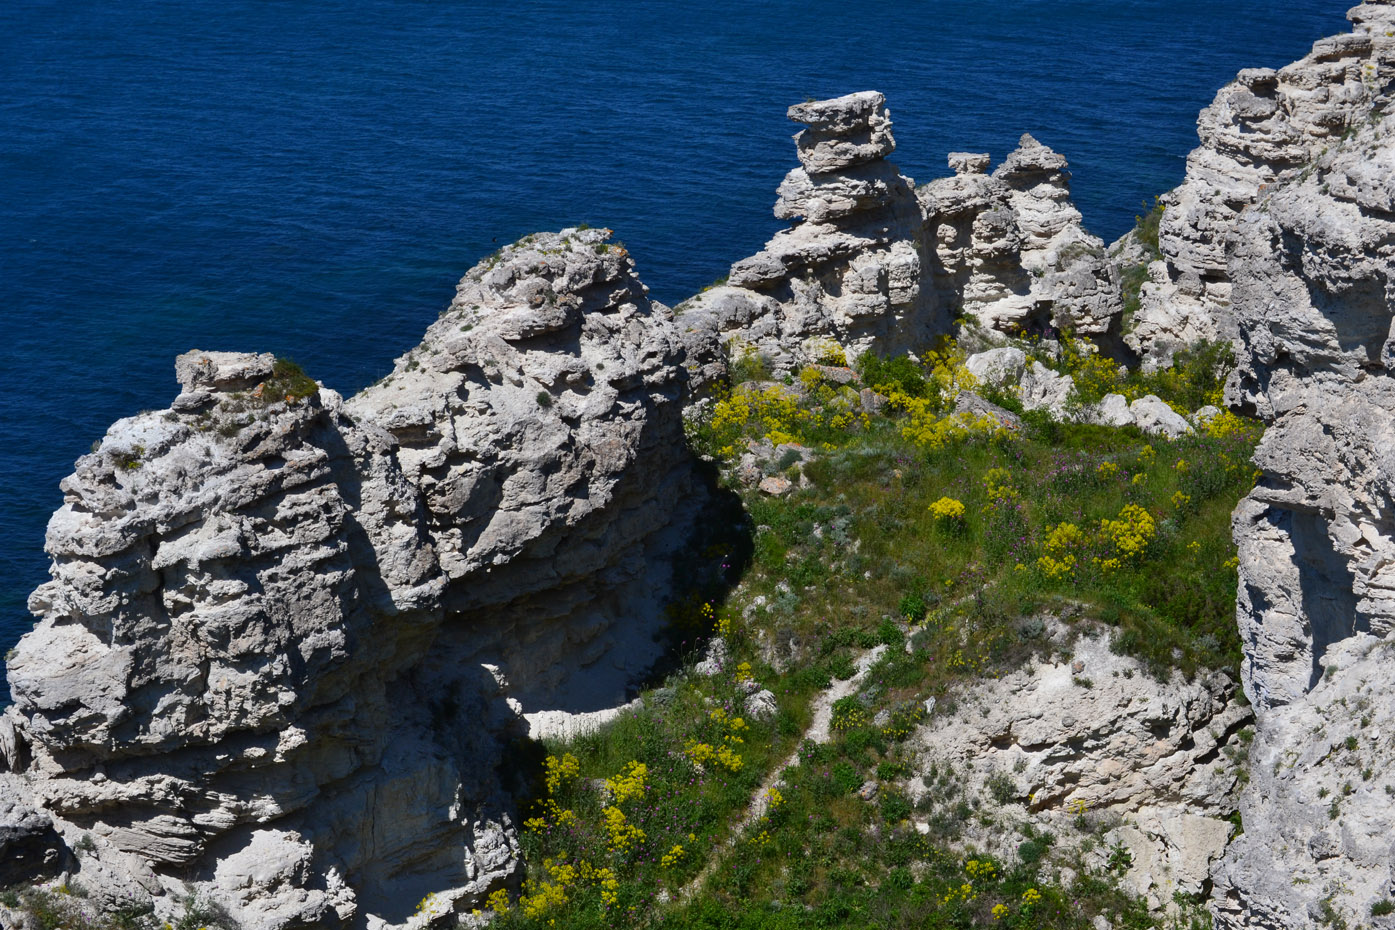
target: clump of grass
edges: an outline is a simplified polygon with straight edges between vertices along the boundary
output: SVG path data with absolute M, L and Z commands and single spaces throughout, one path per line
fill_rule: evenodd
M 317 394 L 320 386 L 295 362 L 288 358 L 278 357 L 273 364 L 272 375 L 259 386 L 256 395 L 265 404 L 280 402 L 292 403 Z

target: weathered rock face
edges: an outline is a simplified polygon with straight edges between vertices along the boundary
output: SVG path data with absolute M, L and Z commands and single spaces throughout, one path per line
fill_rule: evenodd
M 681 414 L 684 379 L 681 348 L 668 308 L 649 301 L 624 248 L 607 243 L 608 230 L 568 230 L 561 234 L 531 236 L 467 273 L 450 308 L 383 381 L 358 394 L 347 406 L 356 417 L 381 424 L 398 442 L 397 458 L 410 482 L 421 489 L 433 541 L 447 582 L 444 599 L 447 612 L 470 620 L 447 625 L 455 661 L 468 658 L 498 666 L 524 711 L 591 711 L 625 702 L 625 689 L 659 654 L 654 640 L 669 584 L 664 559 L 685 542 L 699 497 L 685 449 Z
M 194 351 L 176 363 L 183 391 L 169 410 L 120 420 L 63 484 L 65 502 L 48 527 L 53 577 L 30 598 L 40 624 L 22 639 L 7 668 L 15 702 L 0 728 L 4 758 L 73 849 L 81 879 L 100 896 L 167 903 L 186 878 L 252 928 L 402 924 L 427 892 L 441 905 L 468 908 L 512 876 L 518 865 L 510 792 L 498 771 L 505 744 L 527 732 L 527 711 L 592 710 L 624 701 L 624 689 L 653 659 L 668 557 L 687 535 L 696 494 L 680 431 L 683 370 L 668 310 L 648 301 L 624 250 L 607 244 L 608 231 L 573 231 L 530 238 L 471 270 L 451 307 L 387 379 L 350 401 L 281 370 L 271 357 Z
M 1141 306 L 1127 340 L 1151 364 L 1166 363 L 1176 349 L 1199 339 L 1232 339 L 1236 333 L 1225 241 L 1247 207 L 1260 201 L 1274 185 L 1302 174 L 1315 159 L 1372 119 L 1390 103 L 1395 72 L 1395 6 L 1383 1 L 1360 4 L 1347 15 L 1354 24 L 1354 33 L 1320 40 L 1306 57 L 1279 70 L 1247 69 L 1221 91 L 1197 120 L 1201 145 L 1189 155 L 1185 182 L 1162 199 L 1166 207 L 1159 238 L 1163 259 L 1149 267 L 1151 281 L 1143 285 Z
M 1028 135 L 1023 135 L 1018 146 L 990 177 L 986 172 L 989 156 L 952 153 L 949 160 L 956 176 L 930 182 L 917 191 L 936 253 L 936 291 L 941 301 L 957 308 L 989 330 L 1014 335 L 1034 325 L 1067 328 L 1082 336 L 1103 337 L 1123 312 L 1117 275 L 1106 256 L 1103 241 L 1083 230 L 1080 214 L 1071 203 L 1066 159 Z
M 794 136 L 801 166 L 790 171 L 779 189 L 775 215 L 797 224 L 777 234 L 762 251 L 733 265 L 726 286 L 710 289 L 683 303 L 680 323 L 698 365 L 720 353 L 723 343 L 735 343 L 732 352 L 761 352 L 782 372 L 814 359 L 826 345 L 840 345 L 855 355 L 872 347 L 888 352 L 926 343 L 949 322 L 934 315 L 934 304 L 920 286 L 925 260 L 919 234 L 921 219 L 912 182 L 884 159 L 895 148 L 883 95 L 869 91 L 790 107 L 788 117 L 809 127 Z
M 790 107 L 789 117 L 810 127 L 795 136 L 801 164 L 781 184 L 774 215 L 797 224 L 777 234 L 762 251 L 733 265 L 727 284 L 707 290 L 682 304 L 679 321 L 698 383 L 720 378 L 723 354 L 760 353 L 778 373 L 793 370 L 837 346 L 852 360 L 867 350 L 887 355 L 923 349 L 952 328 L 954 317 L 965 312 L 993 333 L 1016 334 L 1033 323 L 1067 326 L 1083 336 L 1103 336 L 1122 311 L 1116 272 L 1106 258 L 1103 242 L 1085 232 L 1070 201 L 1065 159 L 1027 136 L 992 177 L 987 176 L 988 156 L 953 152 L 948 159 L 956 174 L 919 188 L 884 159 L 894 148 L 882 94 L 866 92 Z
M 1175 671 L 1166 683 L 1151 678 L 1138 661 L 1112 652 L 1104 629 L 1091 629 L 1067 646 L 1065 629 L 1052 619 L 1045 624 L 1064 658 L 1030 665 L 954 696 L 954 710 L 936 713 L 914 734 L 919 756 L 918 770 L 904 787 L 917 800 L 932 791 L 922 774 L 951 772 L 970 802 L 992 812 L 990 827 L 971 821 L 964 841 L 1005 861 L 1012 861 L 1022 837 L 1013 823 L 1053 832 L 1060 848 L 1078 846 L 1085 837 L 1074 826 L 1085 814 L 1103 832 L 1104 848 L 1120 843 L 1130 851 L 1133 863 L 1121 883 L 1159 910 L 1171 905 L 1174 891 L 1195 895 L 1204 889 L 1210 863 L 1221 855 L 1233 826 L 1224 818 L 1234 810 L 1239 768 L 1232 757 L 1252 713 L 1236 698 L 1234 682 L 1214 672 L 1189 681 Z
M 1395 617 L 1395 458 L 1395 385 L 1390 338 L 1395 277 L 1395 129 L 1378 120 L 1331 146 L 1305 173 L 1272 187 L 1261 202 L 1240 214 L 1230 241 L 1227 271 L 1241 365 L 1227 392 L 1228 402 L 1256 411 L 1271 424 L 1255 456 L 1263 477 L 1235 513 L 1234 529 L 1240 557 L 1238 620 L 1246 648 L 1243 682 L 1258 711 L 1251 785 L 1242 803 L 1245 829 L 1215 877 L 1220 926 L 1301 927 L 1333 914 L 1365 922 L 1371 904 L 1395 893 L 1395 858 L 1391 838 L 1392 753 L 1380 734 L 1389 731 L 1395 699 L 1388 672 Z M 1357 36 L 1337 48 L 1362 47 L 1386 38 Z M 1364 6 L 1353 13 L 1359 24 L 1369 15 Z

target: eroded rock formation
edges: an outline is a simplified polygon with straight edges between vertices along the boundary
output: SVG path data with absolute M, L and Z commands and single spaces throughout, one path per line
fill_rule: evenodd
M 990 176 L 986 173 L 990 159 L 984 154 L 950 153 L 949 162 L 956 176 L 931 181 L 917 191 L 935 253 L 934 290 L 941 301 L 994 333 L 1017 334 L 1034 326 L 1067 328 L 1081 336 L 1098 338 L 1107 334 L 1123 312 L 1117 273 L 1106 257 L 1104 243 L 1084 230 L 1081 215 L 1071 203 L 1066 159 L 1029 135 L 1023 135 L 1018 146 Z
M 1241 365 L 1228 390 L 1228 402 L 1256 411 L 1271 424 L 1255 456 L 1263 477 L 1235 513 L 1234 528 L 1240 554 L 1239 626 L 1245 643 L 1244 682 L 1260 723 L 1252 757 L 1252 783 L 1241 804 L 1246 833 L 1231 848 L 1217 879 L 1220 926 L 1307 927 L 1331 914 L 1359 922 L 1395 890 L 1395 851 L 1391 838 L 1392 755 L 1387 741 L 1395 699 L 1389 673 L 1395 616 L 1395 458 L 1395 380 L 1391 370 L 1395 280 L 1395 128 L 1379 119 L 1329 147 L 1305 172 L 1276 185 L 1236 221 L 1226 265 Z M 1361 35 L 1338 48 L 1376 41 Z
M 1237 322 L 1232 311 L 1232 280 L 1226 251 L 1227 240 L 1246 208 L 1261 201 L 1276 184 L 1292 180 L 1358 129 L 1381 116 L 1389 104 L 1395 80 L 1395 4 L 1374 0 L 1350 10 L 1354 33 L 1319 40 L 1309 55 L 1279 70 L 1260 68 L 1243 70 L 1199 116 L 1200 146 L 1189 155 L 1185 182 L 1162 198 L 1166 208 L 1158 237 L 1163 259 L 1151 265 L 1128 341 L 1150 364 L 1166 363 L 1177 349 L 1200 339 L 1235 339 Z
M 176 363 L 183 390 L 170 409 L 118 421 L 64 483 L 65 502 L 48 527 L 53 577 L 30 598 L 39 621 L 7 663 L 15 703 L 0 728 L 10 791 L 54 819 L 80 880 L 108 903 L 167 903 L 190 882 L 251 928 L 366 926 L 403 923 L 428 892 L 439 909 L 472 907 L 517 870 L 511 772 L 499 770 L 506 744 L 527 733 L 527 713 L 594 710 L 624 702 L 626 688 L 654 659 L 669 558 L 688 535 L 698 493 L 680 434 L 683 369 L 668 309 L 648 301 L 627 254 L 599 230 L 530 237 L 469 271 L 450 307 L 388 377 L 349 402 L 263 356 L 193 351 Z
M 727 284 L 707 290 L 684 303 L 680 320 L 697 365 L 713 365 L 729 342 L 733 353 L 757 352 L 767 357 L 777 370 L 787 370 L 817 357 L 826 346 L 839 345 L 856 354 L 876 345 L 885 351 L 924 344 L 949 322 L 935 315 L 935 301 L 921 286 L 926 257 L 920 235 L 921 218 L 912 182 L 884 159 L 895 149 L 883 94 L 870 91 L 789 107 L 788 117 L 808 127 L 794 136 L 801 166 L 791 170 L 779 188 L 774 214 L 795 224 L 777 234 L 760 253 L 733 264 Z
M 1012 862 L 1024 834 L 1014 827 L 1053 833 L 1060 849 L 1080 847 L 1088 835 L 1074 826 L 1085 817 L 1107 847 L 1118 845 L 1129 851 L 1133 865 L 1122 873 L 1122 884 L 1160 911 L 1171 906 L 1174 892 L 1197 896 L 1207 888 L 1209 868 L 1225 848 L 1234 826 L 1225 819 L 1234 808 L 1240 769 L 1235 760 L 1241 732 L 1251 719 L 1250 709 L 1236 699 L 1235 681 L 1220 673 L 1205 673 L 1190 681 L 1174 670 L 1166 681 L 1156 679 L 1137 661 L 1110 649 L 1110 631 L 1087 624 L 1072 632 L 1053 618 L 1026 622 L 1042 624 L 1059 657 L 1037 662 L 953 696 L 953 710 L 935 713 L 914 734 L 918 763 L 904 788 L 914 800 L 933 794 L 931 773 L 949 773 L 968 801 L 992 813 L 986 823 L 971 822 L 964 838 L 968 846 Z
M 733 265 L 727 283 L 704 291 L 680 305 L 680 321 L 696 381 L 701 385 L 722 376 L 725 358 L 757 352 L 778 372 L 790 372 L 837 349 L 850 361 L 867 351 L 893 355 L 925 348 L 963 313 L 981 324 L 990 341 L 1039 325 L 1068 327 L 1083 336 L 1098 338 L 1111 331 L 1122 311 L 1117 272 L 1106 258 L 1103 242 L 1085 232 L 1070 199 L 1065 159 L 1028 135 L 990 178 L 987 154 L 951 153 L 949 163 L 956 174 L 919 188 L 885 159 L 894 149 L 884 97 L 873 91 L 790 107 L 788 116 L 808 127 L 794 137 L 801 166 L 792 170 L 780 186 L 774 214 L 795 224 L 775 236 L 762 251 Z

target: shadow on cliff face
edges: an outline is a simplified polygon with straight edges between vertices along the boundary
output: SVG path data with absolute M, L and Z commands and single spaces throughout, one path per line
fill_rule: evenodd
M 659 685 L 701 651 L 714 633 L 710 622 L 704 622 L 703 605 L 711 605 L 714 609 L 723 605 L 750 565 L 754 555 L 754 527 L 739 495 L 720 484 L 717 465 L 694 457 L 694 471 L 701 483 L 704 501 L 690 542 L 674 561 L 677 567 L 672 594 L 666 608 L 667 623 L 659 635 L 663 653 L 648 674 L 635 685 L 637 689 Z
M 1312 690 L 1324 674 L 1322 659 L 1330 646 L 1359 632 L 1370 632 L 1369 619 L 1358 612 L 1358 600 L 1353 590 L 1354 580 L 1343 557 L 1335 551 L 1330 537 L 1328 520 L 1315 513 L 1293 512 L 1291 524 L 1291 536 L 1302 596 L 1302 607 L 1311 633 L 1312 649 L 1312 670 L 1307 689 Z

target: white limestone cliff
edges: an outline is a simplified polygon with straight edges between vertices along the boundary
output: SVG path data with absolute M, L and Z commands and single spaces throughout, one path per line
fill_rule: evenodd
M 1220 90 L 1198 119 L 1199 146 L 1189 155 L 1184 183 L 1161 198 L 1165 208 L 1158 237 L 1163 259 L 1151 265 L 1127 342 L 1151 365 L 1166 364 L 1177 349 L 1201 339 L 1234 339 L 1237 331 L 1232 306 L 1233 279 L 1228 266 L 1226 243 L 1246 209 L 1263 200 L 1273 187 L 1304 174 L 1315 161 L 1385 111 L 1395 87 L 1395 6 L 1383 0 L 1371 0 L 1349 11 L 1354 32 L 1319 40 L 1307 56 L 1278 70 L 1255 68 L 1242 70 L 1235 81 Z
M 1388 744 L 1395 698 L 1389 673 L 1395 618 L 1395 532 L 1395 379 L 1391 372 L 1395 285 L 1395 128 L 1378 119 L 1330 147 L 1302 173 L 1276 185 L 1238 217 L 1226 253 L 1240 367 L 1227 390 L 1228 403 L 1255 411 L 1270 424 L 1255 456 L 1262 477 L 1234 514 L 1234 532 L 1240 559 L 1238 621 L 1245 646 L 1244 685 L 1255 705 L 1258 724 L 1249 785 L 1240 804 L 1245 828 L 1215 875 L 1218 927 L 1304 927 L 1335 919 L 1363 923 L 1372 905 L 1395 895 L 1395 845 L 1392 840 L 1395 757 Z
M 516 772 L 503 762 L 510 743 L 527 735 L 530 712 L 551 722 L 625 703 L 625 690 L 655 660 L 670 558 L 691 535 L 691 518 L 701 498 L 682 442 L 680 349 L 667 308 L 649 301 L 624 249 L 607 243 L 609 231 L 569 230 L 512 245 L 465 275 L 455 301 L 388 378 L 348 402 L 265 356 L 191 351 L 175 366 L 183 389 L 170 409 L 119 420 L 63 484 L 65 502 L 48 527 L 53 576 L 30 599 L 39 621 L 7 662 L 14 703 L 0 725 L 6 824 L 107 905 L 152 904 L 165 916 L 187 892 L 215 901 L 247 928 L 407 926 L 427 893 L 441 912 L 477 907 L 490 890 L 517 881 Z

